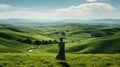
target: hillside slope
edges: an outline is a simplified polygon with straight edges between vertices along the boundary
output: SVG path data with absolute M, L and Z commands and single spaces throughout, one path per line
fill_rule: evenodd
M 19 42 L 18 39 L 24 39 L 28 38 L 33 41 L 38 40 L 52 40 L 56 39 L 57 41 L 62 35 L 65 39 L 64 40 L 66 44 L 66 52 L 71 53 L 120 53 L 120 31 L 119 33 L 120 29 L 118 25 L 117 27 L 113 25 L 112 26 L 106 25 L 91 25 L 69 24 L 64 24 L 52 26 L 47 26 L 46 24 L 45 29 L 37 27 L 38 28 L 30 27 L 18 27 L 10 25 L 6 25 L 2 24 L 4 25 L 0 25 L 0 52 L 10 52 L 14 51 L 17 52 L 26 52 L 28 49 L 36 47 L 34 44 L 35 43 L 29 44 L 27 44 Z M 40 52 L 45 53 L 57 53 L 58 49 L 56 48 L 59 47 L 55 44 L 51 44 L 53 45 L 40 45 L 40 47 L 36 49 L 33 50 L 33 52 L 38 53 Z M 91 34 L 91 33 L 100 34 L 100 36 L 102 31 L 102 36 L 97 37 L 93 37 Z M 11 51 L 8 50 L 11 49 L 12 51 Z M 107 32 L 107 36 L 106 34 Z
M 82 53 L 120 53 L 120 48 L 119 50 L 120 46 L 120 33 L 116 33 L 118 34 L 112 36 L 104 37 L 97 39 L 92 40 L 88 42 L 82 44 L 82 43 L 75 46 L 71 46 L 65 50 L 68 52 Z
M 22 53 L 20 52 L 24 53 L 22 52 L 27 52 L 28 49 L 34 47 L 34 46 L 22 43 L 12 40 L 11 40 L 0 38 L 0 53 Z
M 29 38 L 31 41 L 38 40 L 46 40 L 53 39 L 45 35 L 45 31 L 44 33 L 43 31 L 30 28 L 24 27 L 19 27 L 11 25 L 3 24 L 1 24 L 0 27 L 0 53 L 14 53 L 27 52 L 27 50 L 31 48 L 35 48 L 36 46 L 34 44 L 30 44 L 22 43 L 18 41 L 19 39 L 24 40 Z

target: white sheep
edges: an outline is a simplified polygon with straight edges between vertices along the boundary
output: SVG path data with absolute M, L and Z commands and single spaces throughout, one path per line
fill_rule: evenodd
M 27 51 L 31 53 L 33 50 L 34 49 L 31 49 Z

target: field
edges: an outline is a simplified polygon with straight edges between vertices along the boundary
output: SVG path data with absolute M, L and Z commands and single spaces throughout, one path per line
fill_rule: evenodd
M 3 24 L 0 24 L 0 67 L 62 67 L 62 64 L 65 65 L 67 65 L 71 67 L 120 67 L 120 42 L 120 25 L 116 24 L 89 24 L 69 23 L 29 23 L 23 24 L 19 23 L 17 24 L 13 23 L 5 24 L 1 23 Z M 58 42 L 60 37 L 62 37 L 64 38 L 66 53 L 66 62 L 62 63 L 61 62 L 55 59 L 56 54 L 57 56 L 58 48 Z M 30 53 L 29 50 L 32 50 Z
M 61 65 L 58 60 L 57 62 L 55 59 L 55 54 L 38 54 L 22 53 L 11 53 L 13 54 L 9 53 L 5 54 L 2 53 L 0 56 L 0 67 L 62 67 L 62 63 Z M 66 65 L 67 65 L 71 67 L 119 67 L 120 65 L 120 54 L 66 54 L 66 63 L 63 64 Z

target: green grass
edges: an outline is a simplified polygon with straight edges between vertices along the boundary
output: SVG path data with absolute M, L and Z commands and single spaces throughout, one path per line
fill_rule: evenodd
M 69 42 L 67 42 L 65 46 L 66 46 L 66 52 L 71 53 L 85 53 L 83 54 L 88 53 L 93 53 L 91 54 L 101 53 L 105 53 L 110 54 L 108 53 L 112 54 L 116 53 L 120 53 L 120 48 L 119 50 L 120 46 L 120 33 L 116 33 L 115 35 L 105 37 L 97 38 L 86 38 L 88 39 L 84 38 L 86 39 L 78 38 L 78 41 L 76 36 L 76 38 L 72 37 L 71 40 L 67 39 Z M 57 49 L 58 51 L 57 47 L 59 46 L 55 45 L 53 45 L 49 47 L 44 46 L 44 48 L 47 48 L 43 51 L 54 53 L 57 53 Z M 75 41 L 76 42 L 71 42 L 71 41 Z M 39 50 L 41 50 L 40 48 Z M 82 40 L 79 40 L 80 39 Z
M 35 47 L 35 46 L 27 44 L 25 44 L 12 40 L 11 40 L 0 38 L 0 53 L 14 53 L 27 52 L 28 49 L 31 48 Z
M 41 54 L 43 53 L 38 54 L 34 54 L 26 53 L 28 54 L 22 53 L 5 53 L 7 54 L 2 53 L 1 55 L 0 53 L 0 66 L 3 67 L 61 67 L 61 65 L 57 63 L 60 62 L 55 59 L 56 54 Z M 66 61 L 70 66 L 71 67 L 119 67 L 120 65 L 120 54 L 66 54 Z
M 4 36 L 8 37 L 10 39 L 17 40 L 18 39 L 22 39 L 29 38 L 35 40 L 35 39 L 42 40 L 44 39 L 45 40 L 53 39 L 51 38 L 46 35 L 45 34 L 47 33 L 40 30 L 37 30 L 32 28 L 22 27 L 17 27 L 17 28 L 13 26 L 13 27 L 4 27 L 0 28 L 0 37 Z M 17 32 L 19 31 L 23 31 L 21 32 Z M 10 29 L 12 28 L 12 30 Z M 16 31 L 17 29 L 18 31 Z M 14 29 L 14 30 L 13 31 L 13 29 Z M 3 38 L 4 38 L 5 37 L 3 37 Z
M 35 48 L 37 47 L 33 44 L 29 44 L 21 43 L 16 40 L 20 39 L 24 39 L 28 38 L 32 40 L 32 41 L 37 40 L 54 40 L 45 34 L 47 33 L 40 30 L 36 29 L 38 30 L 32 28 L 22 27 L 10 25 L 3 25 L 5 26 L 0 25 L 0 53 L 14 53 L 27 52 L 27 50 L 31 48 Z
M 15 48 L 9 47 L 4 46 L 0 45 L 0 53 L 19 53 L 24 52 L 20 50 Z
M 120 34 L 119 30 L 116 30 L 116 26 L 101 26 L 89 25 L 71 24 L 67 24 L 49 25 L 49 24 L 41 26 L 38 24 L 33 24 L 29 25 L 31 26 L 27 25 L 28 27 L 15 26 L 11 25 L 0 25 L 0 67 L 61 67 L 61 66 L 55 58 L 56 55 L 58 51 L 58 46 L 57 44 L 47 45 L 43 45 L 37 46 L 34 44 L 29 44 L 21 43 L 16 40 L 21 39 L 29 38 L 34 41 L 35 40 L 43 40 L 56 39 L 58 40 L 61 35 L 62 37 L 61 32 L 65 32 L 66 34 L 64 41 L 65 41 L 66 55 L 66 61 L 70 66 L 71 67 L 120 67 L 120 44 Z M 99 31 L 103 29 L 114 29 L 118 32 L 114 32 L 113 31 L 114 35 L 103 37 L 97 37 L 95 38 L 91 37 L 90 33 L 85 33 L 91 31 Z M 36 48 L 30 53 L 28 53 L 28 49 L 30 49 L 31 48 Z M 60 32 L 58 34 L 54 33 L 56 32 Z M 6 37 L 3 37 L 4 36 Z
M 90 34 L 85 32 L 86 31 L 92 30 L 93 31 L 104 29 L 108 29 L 112 30 L 116 28 L 115 26 L 102 26 L 88 25 L 72 24 L 61 24 L 56 26 L 52 25 L 41 26 L 43 27 L 39 29 L 39 27 L 35 28 L 37 27 L 34 28 L 34 26 L 32 27 L 24 27 L 8 25 L 4 26 L 0 26 L 0 35 L 2 38 L 1 37 L 0 45 L 5 47 L 2 49 L 3 47 L 1 47 L 2 50 L 0 51 L 4 50 L 5 52 L 5 48 L 8 49 L 14 48 L 15 49 L 23 52 L 32 47 L 37 47 L 33 45 L 27 45 L 26 47 L 26 44 L 17 42 L 16 40 L 21 39 L 30 38 L 32 41 L 37 40 L 45 40 L 54 39 L 58 40 L 62 35 L 61 36 L 61 32 L 65 32 L 66 33 L 65 40 L 64 40 L 66 43 L 66 52 L 71 53 L 118 53 L 120 52 L 119 47 L 120 41 L 119 43 L 120 37 L 120 33 L 118 32 L 114 32 L 115 34 L 111 36 L 102 37 L 96 38 L 91 38 L 91 36 Z M 35 50 L 32 52 L 38 53 L 40 52 L 45 53 L 43 52 L 52 53 L 57 53 L 57 45 L 42 45 L 44 46 L 40 46 L 40 48 L 34 49 Z M 55 33 L 55 32 L 59 32 L 60 33 Z M 2 37 L 4 35 L 6 37 Z M 7 37 L 9 38 L 4 38 Z M 6 51 L 8 51 L 7 49 Z

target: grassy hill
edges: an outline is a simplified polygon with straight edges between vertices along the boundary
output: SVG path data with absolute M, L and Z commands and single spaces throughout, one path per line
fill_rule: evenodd
M 66 25 L 62 25 L 54 28 L 53 26 L 52 31 L 51 33 L 50 31 L 48 35 L 50 35 L 50 37 L 57 39 L 62 36 L 66 38 L 64 39 L 66 43 L 66 52 L 73 53 L 95 53 L 93 54 L 100 53 L 120 53 L 120 49 L 119 51 L 120 45 L 119 46 L 120 42 L 120 32 L 119 34 L 120 28 L 118 26 L 104 25 L 106 26 L 99 25 L 95 26 L 97 25 L 84 25 L 72 24 L 68 24 Z M 44 50 L 44 51 L 53 53 L 57 53 L 57 45 L 53 45 L 49 47 L 45 46 L 42 46 L 42 48 L 40 48 L 36 51 L 40 51 L 43 48 L 47 48 L 45 49 Z M 102 36 L 103 35 L 105 36 L 96 37 L 92 37 L 91 34 L 92 33 L 96 32 L 95 33 L 97 32 L 95 31 L 99 31 L 98 34 L 102 32 Z M 64 36 L 60 33 L 65 32 L 66 35 Z M 56 29 L 58 30 L 55 30 Z M 54 31 L 54 34 L 53 32 Z
M 62 67 L 62 64 L 61 66 L 60 61 L 55 60 L 55 56 L 57 55 L 54 54 L 41 54 L 43 53 L 37 54 L 21 53 L 17 54 L 19 53 L 9 53 L 3 54 L 3 52 L 0 56 L 0 67 Z M 69 65 L 71 67 L 119 67 L 120 65 L 120 57 L 119 57 L 120 55 L 118 54 L 66 54 L 66 63 L 63 63 Z
M 60 24 L 62 25 L 53 26 L 55 25 L 51 26 L 52 25 L 48 26 L 50 25 L 43 26 L 46 28 L 43 30 L 47 32 L 46 35 L 54 39 L 59 39 L 59 37 L 63 36 L 64 38 L 65 36 L 66 48 L 66 52 L 73 53 L 119 53 L 119 49 L 118 48 L 120 47 L 119 44 L 119 26 L 109 25 L 86 25 L 82 24 L 84 25 L 78 24 Z M 49 45 L 49 46 L 44 45 L 42 46 L 41 44 L 40 48 L 34 50 L 33 52 L 37 53 L 40 52 L 44 52 L 49 53 L 47 52 L 53 53 L 57 53 L 57 46 L 56 44 L 54 45 Z M 99 37 L 91 37 L 91 32 L 95 32 L 93 31 L 98 31 L 103 33 L 104 34 L 105 34 L 105 36 Z M 115 34 L 110 35 L 106 34 L 105 33 L 106 33 L 106 29 L 108 33 L 109 31 Z M 62 32 L 66 33 L 66 34 L 64 37 L 62 34 Z M 114 41 L 114 43 L 108 43 L 111 42 Z
M 19 39 L 23 40 L 28 38 L 32 41 L 37 40 L 47 40 L 51 39 L 51 40 L 53 39 L 45 35 L 45 31 L 44 33 L 43 31 L 30 28 L 24 27 L 19 27 L 11 25 L 1 24 L 0 27 L 0 54 L 1 52 L 3 53 L 7 53 L 11 52 L 9 53 L 13 52 L 11 53 L 27 52 L 27 50 L 31 48 L 35 48 L 36 46 L 33 44 L 29 45 L 31 44 L 28 44 L 22 43 L 18 41 Z
M 12 40 L 11 40 L 0 38 L 0 53 L 22 53 L 20 52 L 24 53 L 22 52 L 27 52 L 28 49 L 34 47 L 31 45 L 25 44 Z
M 35 26 L 33 25 L 29 27 L 23 26 L 17 26 L 5 24 L 1 24 L 0 27 L 0 44 L 1 48 L 0 52 L 14 52 L 15 49 L 15 52 L 27 52 L 25 51 L 31 48 L 36 48 L 35 44 L 34 43 L 30 44 L 27 44 L 19 42 L 18 39 L 24 39 L 28 38 L 32 41 L 39 40 L 57 40 L 61 37 L 62 37 L 66 38 L 64 40 L 66 43 L 66 52 L 71 53 L 120 53 L 119 47 L 120 41 L 119 43 L 120 37 L 120 32 L 119 34 L 120 29 L 118 25 L 94 25 L 80 24 L 76 24 L 73 23 L 69 24 L 60 24 L 54 25 L 54 24 L 49 25 L 47 24 L 41 27 L 41 25 L 37 24 L 37 27 L 35 24 Z M 40 52 L 45 53 L 43 52 L 50 53 L 57 53 L 57 45 L 55 44 L 51 45 L 40 45 L 40 47 L 36 49 L 33 50 L 33 53 L 38 53 Z M 12 51 L 8 51 L 8 49 L 14 50 Z
M 1 28 L 0 33 L 0 37 L 6 38 L 8 39 L 12 39 L 16 40 L 14 39 L 25 38 L 38 39 L 44 39 L 44 40 L 48 39 L 52 39 L 44 34 L 47 32 L 43 32 L 43 31 L 30 28 L 26 27 L 20 27 L 8 25 L 1 25 L 0 30 Z
M 69 24 L 45 24 L 43 26 L 40 24 L 32 24 L 34 23 L 26 25 L 24 24 L 18 25 L 0 24 L 0 67 L 60 67 L 62 66 L 60 62 L 61 61 L 56 60 L 55 58 L 58 51 L 58 45 L 56 44 L 42 44 L 42 43 L 38 45 L 34 44 L 35 40 L 41 40 L 39 41 L 46 40 L 57 40 L 61 37 L 64 37 L 64 41 L 66 45 L 66 62 L 62 63 L 68 65 L 71 67 L 120 67 L 120 48 L 120 26 L 118 25 L 102 25 L 76 24 L 71 23 Z M 28 39 L 32 42 L 30 43 L 23 42 L 27 39 Z M 32 52 L 28 52 L 29 49 L 32 49 Z M 22 42 L 20 41 L 21 39 L 22 41 Z
M 105 53 L 110 54 L 108 53 L 112 54 L 110 53 L 114 54 L 115 53 L 120 53 L 120 48 L 119 50 L 120 46 L 120 33 L 118 33 L 115 35 L 106 37 L 96 38 L 91 38 L 81 41 L 76 42 L 66 43 L 66 52 L 71 53 L 84 53 L 84 54 L 88 53 L 97 54 L 98 53 L 99 54 L 100 53 L 105 54 L 103 53 L 107 54 Z M 48 52 L 57 53 L 57 49 L 58 51 L 57 46 L 58 45 L 54 45 L 50 48 L 48 48 L 45 46 L 43 47 L 46 47 L 46 51 Z
M 120 49 L 119 51 L 120 45 L 120 33 L 117 34 L 112 36 L 104 37 L 98 39 L 94 39 L 86 43 L 75 45 L 77 46 L 70 46 L 69 49 L 68 47 L 66 51 L 70 52 L 83 53 L 120 53 Z

